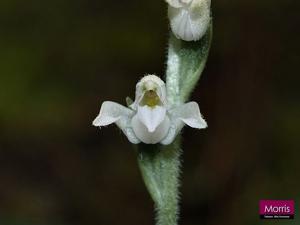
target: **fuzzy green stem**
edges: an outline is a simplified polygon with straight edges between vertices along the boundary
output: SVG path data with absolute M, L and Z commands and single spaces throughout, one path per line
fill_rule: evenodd
M 180 161 L 181 147 L 180 134 L 177 138 L 171 145 L 165 146 L 159 144 L 151 145 L 142 144 L 138 145 L 138 160 L 140 169 L 147 188 L 155 204 L 156 212 L 156 225 L 177 225 L 179 208 L 179 180 L 181 164 Z M 172 34 L 169 41 L 168 58 L 166 76 L 166 83 L 168 104 L 171 108 L 181 104 L 187 100 L 198 81 L 205 66 L 209 51 L 212 37 L 212 28 L 210 28 L 202 39 L 196 42 L 186 42 L 176 39 Z
M 181 151 L 179 147 L 180 145 L 180 140 L 179 138 L 171 144 L 167 146 L 159 145 L 147 145 L 143 144 L 139 145 L 138 152 L 138 158 L 139 166 L 141 170 L 144 181 L 149 192 L 151 196 L 154 201 L 157 214 L 156 217 L 157 225 L 176 225 L 178 216 L 179 206 L 178 207 L 179 195 L 178 189 L 179 185 L 180 165 L 180 157 Z

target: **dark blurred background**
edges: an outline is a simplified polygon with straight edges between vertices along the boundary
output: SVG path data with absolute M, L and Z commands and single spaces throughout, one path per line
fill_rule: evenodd
M 115 1 L 87 0 L 43 1 L 1 0 L 0 9 L 0 225 L 114 225 L 121 224 L 154 225 L 153 205 L 140 176 L 132 146 L 116 127 L 112 126 L 99 130 L 91 125 L 105 99 L 125 104 L 125 96 L 134 97 L 135 84 L 145 73 L 154 73 L 163 76 L 165 69 L 165 57 L 168 34 L 168 22 L 166 14 L 166 4 L 161 0 L 131 0 Z M 299 75 L 300 6 L 297 0 L 212 0 L 214 22 L 214 38 L 207 66 L 191 99 L 200 103 L 201 110 L 209 125 L 208 129 L 199 131 L 188 129 L 184 130 L 181 216 L 180 224 L 191 225 L 215 225 L 300 224 L 298 206 L 300 198 L 299 134 L 300 130 Z M 283 221 L 261 221 L 258 216 L 258 203 L 259 199 L 295 199 L 297 208 L 295 220 Z

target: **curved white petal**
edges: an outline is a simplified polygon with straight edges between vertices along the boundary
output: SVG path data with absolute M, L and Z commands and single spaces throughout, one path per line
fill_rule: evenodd
M 133 111 L 117 103 L 109 101 L 105 101 L 102 105 L 99 114 L 93 122 L 93 125 L 96 126 L 106 126 L 110 124 L 114 123 L 120 119 L 122 117 L 130 117 L 128 116 L 132 115 Z
M 93 122 L 93 125 L 101 127 L 102 126 L 106 126 L 111 124 L 114 123 L 120 128 L 127 137 L 130 142 L 136 144 L 140 142 L 140 141 L 135 135 L 131 127 L 131 119 L 135 113 L 135 112 L 117 103 L 109 101 L 105 101 L 102 105 L 99 114 Z
M 127 126 L 125 129 L 122 129 L 123 132 L 130 142 L 134 144 L 137 144 L 141 142 L 140 138 L 139 140 L 138 138 L 135 134 L 132 128 L 132 127 Z M 118 125 L 117 123 L 118 127 L 121 127 Z
M 202 129 L 207 127 L 207 123 L 206 122 L 202 117 L 198 104 L 195 102 L 190 102 L 185 104 L 184 104 L 172 110 L 170 110 L 170 115 L 171 113 L 172 117 L 177 118 L 189 126 L 193 128 Z
M 139 121 L 145 125 L 149 132 L 154 132 L 157 127 L 162 123 L 166 116 L 166 108 L 161 106 L 156 106 L 153 108 L 150 107 L 146 105 L 144 106 L 138 106 L 137 114 Z
M 132 120 L 132 127 L 134 131 L 136 136 L 144 143 L 149 144 L 154 144 L 158 143 L 163 139 L 164 139 L 167 134 L 169 130 L 170 122 L 169 118 L 166 116 L 162 122 L 160 124 L 155 130 L 154 132 L 149 132 L 148 128 L 140 121 L 138 115 L 135 115 Z
M 169 130 L 167 134 L 164 139 L 161 140 L 163 141 L 159 142 L 164 145 L 168 145 L 172 143 L 175 139 L 178 133 L 182 128 L 184 124 L 180 121 L 181 128 L 180 128 L 173 123 L 171 123 Z
M 168 111 L 171 121 L 170 129 L 169 129 L 168 133 L 165 138 L 161 141 L 161 144 L 167 145 L 172 143 L 185 124 L 193 128 L 202 129 L 207 127 L 207 125 L 206 121 L 202 118 L 198 104 L 195 102 L 191 102 L 184 104 L 177 107 Z

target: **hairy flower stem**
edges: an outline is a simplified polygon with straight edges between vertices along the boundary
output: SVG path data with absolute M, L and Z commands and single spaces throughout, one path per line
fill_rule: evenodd
M 167 146 L 159 145 L 148 145 L 140 144 L 138 150 L 138 160 L 142 175 L 147 188 L 151 196 L 155 203 L 157 225 L 177 225 L 177 220 L 179 208 L 178 204 L 179 198 L 179 194 L 178 189 L 179 185 L 180 165 L 180 158 L 181 152 L 180 147 L 180 138 L 177 138 L 172 144 Z
M 138 163 L 146 186 L 155 204 L 156 212 L 156 225 L 177 225 L 179 210 L 179 180 L 181 164 L 180 162 L 181 148 L 181 139 L 179 134 L 173 143 L 167 146 L 158 144 L 154 145 L 138 144 Z M 167 98 L 169 106 L 172 107 L 179 105 L 187 101 L 192 91 L 196 85 L 204 69 L 208 55 L 212 38 L 212 28 L 210 27 L 202 39 L 196 42 L 187 42 L 176 39 L 172 34 L 169 41 L 166 77 Z

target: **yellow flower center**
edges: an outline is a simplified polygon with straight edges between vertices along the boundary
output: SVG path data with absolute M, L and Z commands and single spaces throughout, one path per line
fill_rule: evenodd
M 142 105 L 146 105 L 152 108 L 156 106 L 161 104 L 160 98 L 159 97 L 156 92 L 152 90 L 147 90 L 149 91 L 146 91 L 142 99 L 140 104 Z

